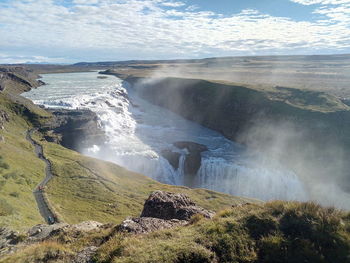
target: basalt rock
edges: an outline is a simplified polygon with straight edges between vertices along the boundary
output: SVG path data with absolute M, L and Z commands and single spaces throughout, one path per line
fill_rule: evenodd
M 179 142 L 175 142 L 173 145 L 180 149 L 184 149 L 186 148 L 190 153 L 193 152 L 198 152 L 200 153 L 204 151 L 206 151 L 209 149 L 206 146 L 198 143 L 187 141 L 177 141 Z
M 52 134 L 52 133 L 59 137 L 58 141 L 64 146 L 71 149 L 78 151 L 92 146 L 95 144 L 102 144 L 105 140 L 105 134 L 99 126 L 98 119 L 97 115 L 93 112 L 89 110 L 71 110 L 58 109 L 54 110 L 50 110 L 54 116 L 53 120 L 49 126 L 45 128 L 47 131 L 47 135 Z M 52 139 L 46 138 L 50 141 L 57 141 L 54 137 Z
M 168 160 L 168 161 L 172 166 L 176 171 L 179 167 L 179 161 L 181 154 L 177 152 L 174 152 L 170 150 L 163 150 L 161 153 L 164 158 Z
M 120 232 L 126 232 L 136 234 L 141 234 L 151 232 L 158 230 L 171 228 L 173 227 L 180 226 L 188 224 L 188 221 L 175 219 L 167 220 L 156 218 L 146 217 L 142 217 L 140 218 L 132 218 L 124 220 L 121 224 L 117 226 L 117 231 Z
M 208 148 L 204 145 L 193 142 L 185 141 L 178 141 L 180 142 L 176 142 L 172 145 L 180 149 L 187 149 L 188 153 L 186 156 L 184 164 L 185 184 L 186 186 L 193 187 L 195 186 L 195 177 L 198 171 L 201 166 L 201 153 L 208 150 Z
M 0 91 L 3 91 L 7 86 L 11 87 L 15 85 L 17 90 L 16 93 L 18 92 L 20 93 L 25 91 L 29 91 L 31 88 L 35 88 L 45 84 L 43 81 L 37 79 L 41 76 L 36 74 L 31 70 L 27 68 L 18 66 L 1 66 L 0 69 Z
M 154 191 L 149 197 L 146 201 L 142 212 L 140 217 L 150 217 L 163 219 L 168 220 L 174 219 L 183 220 L 190 220 L 191 217 L 196 214 L 200 214 L 207 218 L 211 218 L 213 216 L 213 212 L 208 211 L 196 205 L 189 197 L 184 194 L 178 194 L 161 191 Z

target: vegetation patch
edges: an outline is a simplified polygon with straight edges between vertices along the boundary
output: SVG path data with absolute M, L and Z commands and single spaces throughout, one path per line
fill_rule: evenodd
M 117 234 L 99 248 L 98 253 L 95 258 L 99 262 L 244 262 L 248 263 L 259 262 L 279 263 L 286 262 L 294 263 L 301 262 L 350 262 L 350 228 L 349 213 L 330 208 L 325 208 L 313 203 L 305 203 L 276 201 L 261 205 L 249 204 L 228 209 L 217 214 L 215 218 L 211 220 L 202 219 L 195 224 L 156 232 L 150 234 L 135 236 Z

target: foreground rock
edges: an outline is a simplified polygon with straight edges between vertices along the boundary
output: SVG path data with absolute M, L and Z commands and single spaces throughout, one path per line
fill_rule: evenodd
M 187 225 L 193 215 L 199 214 L 207 218 L 211 218 L 214 214 L 213 212 L 206 210 L 198 206 L 184 194 L 177 194 L 160 191 L 154 191 L 146 201 L 140 218 L 130 218 L 125 220 L 117 227 L 117 231 L 137 234 L 141 234 L 174 227 Z
M 196 214 L 200 214 L 207 218 L 210 218 L 215 214 L 198 206 L 188 197 L 184 194 L 178 194 L 161 191 L 154 191 L 149 197 L 146 201 L 142 212 L 141 217 L 151 217 L 163 219 L 168 220 L 174 219 L 183 220 L 190 220 L 191 217 Z

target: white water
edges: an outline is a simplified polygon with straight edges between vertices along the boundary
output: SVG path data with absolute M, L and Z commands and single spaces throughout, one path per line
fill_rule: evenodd
M 49 84 L 33 90 L 23 95 L 37 103 L 48 107 L 73 109 L 80 108 L 88 108 L 97 114 L 101 127 L 107 135 L 107 142 L 103 145 L 95 145 L 88 149 L 82 149 L 83 153 L 98 158 L 114 162 L 130 170 L 141 173 L 165 183 L 180 185 L 184 185 L 184 163 L 187 151 L 177 149 L 171 144 L 177 141 L 190 141 L 206 145 L 209 150 L 202 153 L 202 164 L 196 176 L 196 187 L 200 187 L 224 192 L 236 195 L 256 198 L 264 200 L 278 199 L 291 200 L 306 200 L 307 196 L 302 183 L 294 172 L 268 164 L 263 156 L 247 156 L 243 147 L 228 140 L 218 133 L 189 121 L 169 111 L 149 103 L 138 97 L 133 90 L 116 77 L 110 76 L 105 79 L 99 79 L 96 71 L 86 73 L 76 73 L 44 74 L 42 80 Z M 172 149 L 180 152 L 179 169 L 175 170 L 160 154 L 163 149 Z

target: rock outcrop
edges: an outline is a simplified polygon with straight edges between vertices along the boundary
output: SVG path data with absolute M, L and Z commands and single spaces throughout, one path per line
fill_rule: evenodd
M 175 142 L 174 145 L 175 146 L 180 149 L 187 149 L 188 153 L 185 160 L 184 167 L 185 181 L 184 181 L 186 186 L 193 187 L 195 186 L 195 178 L 198 171 L 201 166 L 201 153 L 208 150 L 208 148 L 204 145 L 193 142 L 183 141 L 178 141 L 180 142 Z
M 184 182 L 186 186 L 193 187 L 195 184 L 195 177 L 198 171 L 201 166 L 201 153 L 208 150 L 206 146 L 198 143 L 187 141 L 179 141 L 172 144 L 180 150 L 186 150 L 187 152 L 184 164 L 184 170 L 185 178 Z M 179 162 L 181 154 L 178 152 L 168 149 L 162 151 L 162 156 L 167 159 L 170 164 L 172 165 L 175 170 L 179 168 Z
M 175 152 L 169 149 L 166 149 L 162 151 L 161 154 L 170 164 L 176 171 L 179 167 L 179 162 L 181 154 L 177 152 Z
M 18 93 L 25 92 L 23 91 L 28 91 L 32 88 L 38 87 L 44 84 L 44 82 L 40 80 L 36 80 L 41 76 L 39 76 L 29 69 L 24 67 L 14 66 L 3 66 L 1 67 L 0 68 L 0 91 L 2 91 L 11 86 L 17 86 Z
M 137 218 L 129 218 L 125 220 L 119 225 L 117 227 L 117 231 L 137 234 L 141 234 L 163 229 L 179 226 L 183 226 L 189 223 L 189 221 L 194 214 L 199 214 L 209 219 L 215 214 L 198 206 L 184 194 L 177 194 L 160 191 L 154 191 L 145 202 L 141 217 Z
M 97 115 L 93 112 L 89 110 L 71 110 L 58 109 L 54 110 L 50 110 L 54 116 L 53 120 L 49 126 L 45 128 L 48 131 L 47 134 L 53 134 L 57 136 L 48 136 L 45 138 L 49 141 L 53 141 L 61 143 L 65 147 L 78 151 L 84 148 L 88 148 L 95 144 L 100 144 L 104 143 L 105 139 L 105 134 L 99 126 Z

